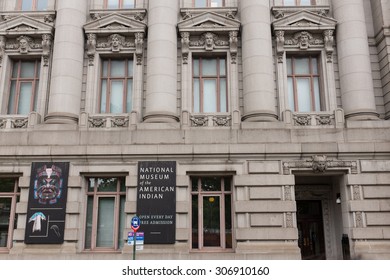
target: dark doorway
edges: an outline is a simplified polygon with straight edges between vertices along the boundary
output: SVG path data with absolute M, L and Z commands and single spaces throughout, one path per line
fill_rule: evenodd
M 322 206 L 321 200 L 297 200 L 297 213 L 298 235 L 298 245 L 301 250 L 301 255 L 303 260 L 322 260 L 326 259 L 325 248 L 323 223 Z

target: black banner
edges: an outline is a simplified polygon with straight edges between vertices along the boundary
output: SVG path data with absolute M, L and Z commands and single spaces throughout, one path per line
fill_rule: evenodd
M 63 162 L 54 163 L 50 162 L 41 163 L 35 162 L 32 164 L 27 215 L 26 223 L 25 240 L 25 244 L 61 244 L 64 240 L 65 220 L 66 210 L 69 163 Z
M 141 221 L 141 226 L 139 231 L 145 233 L 145 244 L 171 244 L 175 243 L 175 226 L 176 204 L 176 161 L 147 161 L 138 163 L 138 177 L 137 200 L 137 214 Z

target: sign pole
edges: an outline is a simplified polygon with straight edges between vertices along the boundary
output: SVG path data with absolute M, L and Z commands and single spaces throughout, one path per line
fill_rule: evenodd
M 134 238 L 133 255 L 133 260 L 137 259 L 136 258 L 136 235 L 138 229 L 140 228 L 141 222 L 139 218 L 140 217 L 134 216 L 131 221 L 131 228 L 133 229 L 134 233 Z
M 133 260 L 137 259 L 136 258 L 136 232 L 138 231 L 134 230 L 134 237 L 133 252 Z

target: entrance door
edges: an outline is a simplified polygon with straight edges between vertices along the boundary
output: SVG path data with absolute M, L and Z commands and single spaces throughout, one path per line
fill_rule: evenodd
M 297 202 L 297 213 L 298 235 L 298 246 L 300 247 L 302 259 L 326 259 L 325 251 L 324 232 L 323 226 L 322 205 L 321 200 L 302 200 Z

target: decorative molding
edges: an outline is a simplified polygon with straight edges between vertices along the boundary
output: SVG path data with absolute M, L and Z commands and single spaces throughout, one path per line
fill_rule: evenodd
M 0 23 L 0 67 L 1 65 L 2 59 L 5 53 L 27 55 L 25 54 L 41 55 L 43 59 L 43 65 L 48 67 L 51 53 L 54 28 L 52 22 L 50 23 L 44 22 L 42 17 L 41 20 L 27 16 L 25 14 L 19 15 L 14 17 L 10 16 L 9 17 L 5 16 L 6 20 Z M 46 16 L 52 16 L 54 22 L 54 15 L 49 14 Z M 43 17 L 44 14 L 39 14 Z
M 89 66 L 93 66 L 96 53 L 119 53 L 124 52 L 129 53 L 133 52 L 135 55 L 137 65 L 142 65 L 144 48 L 144 38 L 147 26 L 143 21 L 145 18 L 146 12 L 139 11 L 134 14 L 134 19 L 124 15 L 116 13 L 103 14 L 97 13 L 91 13 L 91 18 L 94 19 L 83 26 L 87 37 L 87 54 L 89 62 Z
M 292 191 L 293 187 L 291 186 L 284 186 L 284 200 L 287 201 L 292 201 Z
M 231 124 L 231 117 L 230 115 L 228 116 L 213 116 L 213 120 L 214 126 L 230 126 Z
M 88 127 L 91 128 L 125 128 L 129 127 L 129 119 L 130 121 L 129 115 L 125 114 L 121 115 L 106 115 L 101 114 L 103 115 L 98 115 L 88 116 Z
M 286 219 L 286 228 L 292 228 L 294 227 L 293 218 L 293 213 L 289 212 L 288 211 L 285 215 Z
M 359 185 L 353 185 L 352 188 L 352 196 L 353 200 L 360 200 L 362 199 L 361 190 L 361 186 Z
M 359 211 L 355 212 L 354 211 L 355 217 L 355 224 L 356 228 L 363 228 L 364 226 L 363 216 L 363 212 Z
M 230 52 L 231 62 L 233 64 L 237 63 L 238 43 L 238 37 L 240 26 L 240 22 L 235 17 L 236 13 L 235 10 L 225 10 L 225 13 L 219 13 L 208 10 L 199 14 L 199 11 L 191 9 L 189 10 L 181 10 L 182 16 L 182 21 L 178 23 L 179 32 L 181 36 L 182 58 L 182 63 L 187 64 L 190 51 L 195 50 L 202 50 L 209 52 L 217 50 L 225 50 Z
M 283 174 L 287 175 L 292 174 L 292 170 L 303 171 L 311 171 L 315 173 L 324 173 L 327 171 L 348 170 L 352 174 L 358 174 L 357 165 L 357 161 L 349 161 L 333 159 L 329 159 L 324 155 L 314 155 L 311 159 L 286 162 L 283 163 Z

